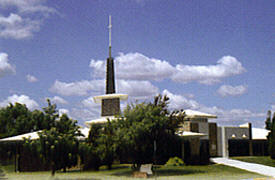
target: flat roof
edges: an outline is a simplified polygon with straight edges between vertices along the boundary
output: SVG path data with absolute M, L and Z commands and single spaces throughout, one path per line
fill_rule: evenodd
M 180 136 L 188 139 L 189 138 L 198 138 L 202 137 L 207 136 L 207 134 L 194 132 L 188 131 L 182 131 L 184 132 L 176 133 Z
M 113 93 L 115 94 L 107 94 L 93 97 L 95 103 L 102 103 L 100 102 L 104 99 L 110 99 L 119 98 L 121 100 L 126 100 L 128 99 L 128 95 L 126 94 L 119 94 Z
M 103 116 L 97 119 L 95 119 L 88 121 L 86 121 L 85 124 L 89 126 L 93 124 L 102 124 L 108 122 L 108 119 L 112 120 L 117 119 L 113 116 Z
M 25 137 L 26 138 L 30 138 L 28 139 L 33 140 L 39 139 L 39 137 L 38 132 L 41 132 L 41 129 L 40 131 L 37 131 L 23 134 L 15 136 L 5 138 L 1 139 L 0 138 L 0 142 L 8 142 L 8 141 L 10 142 L 15 141 L 13 142 L 19 141 L 23 141 Z M 89 133 L 89 131 L 90 129 L 86 127 L 82 127 L 79 129 L 82 134 L 85 136 L 83 137 L 84 136 L 79 136 L 78 139 L 84 139 L 88 137 Z
M 187 119 L 188 118 L 217 118 L 217 116 L 215 115 L 210 114 L 197 111 L 188 109 L 183 111 L 185 114 Z

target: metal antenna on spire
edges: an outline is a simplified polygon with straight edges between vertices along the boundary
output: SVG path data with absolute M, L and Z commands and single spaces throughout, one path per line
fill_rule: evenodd
M 111 59 L 111 31 L 112 27 L 111 20 L 111 15 L 109 15 L 109 27 L 108 25 L 109 31 L 109 56 Z

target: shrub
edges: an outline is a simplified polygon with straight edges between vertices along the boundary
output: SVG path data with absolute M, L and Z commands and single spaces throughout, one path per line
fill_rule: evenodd
M 173 157 L 169 158 L 170 159 L 166 162 L 165 166 L 183 166 L 184 164 L 184 163 L 182 159 L 178 157 Z

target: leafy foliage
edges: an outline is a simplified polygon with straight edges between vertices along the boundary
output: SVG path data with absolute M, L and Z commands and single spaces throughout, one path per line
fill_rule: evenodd
M 108 166 L 108 169 L 111 169 L 113 161 L 115 157 L 115 145 L 114 133 L 115 129 L 113 128 L 112 124 L 109 120 L 107 123 L 103 125 L 97 124 L 92 125 L 89 135 L 88 140 L 88 145 L 92 148 L 88 148 L 90 153 L 89 158 L 86 164 L 87 164 L 87 168 L 89 167 L 93 169 L 98 170 L 99 166 L 103 164 Z
M 25 140 L 25 147 L 28 147 L 34 153 L 39 153 L 46 164 L 50 164 L 52 171 L 52 175 L 54 175 L 56 170 L 64 168 L 62 169 L 66 172 L 66 168 L 73 166 L 77 164 L 78 146 L 78 138 L 81 134 L 77 125 L 77 122 L 72 120 L 65 113 L 60 117 L 58 116 L 58 112 L 56 109 L 56 105 L 52 105 L 48 99 L 48 107 L 44 108 L 45 114 L 45 118 L 50 124 L 47 128 L 38 133 L 39 135 L 39 139 L 35 141 L 31 141 Z M 41 114 L 37 112 L 36 116 L 40 117 Z
M 170 159 L 166 162 L 165 166 L 183 166 L 184 164 L 184 163 L 182 159 L 178 157 L 173 157 L 169 158 Z
M 26 105 L 18 103 L 12 104 L 10 104 L 6 107 L 0 109 L 0 138 L 1 138 L 18 135 L 26 133 L 44 129 L 49 129 L 54 126 L 54 122 L 58 116 L 58 114 L 56 110 L 56 105 L 52 105 L 49 99 L 48 101 L 47 99 L 48 105 L 46 108 L 43 108 L 44 112 L 43 112 L 39 110 L 30 111 L 26 106 Z
M 124 116 L 120 118 L 116 121 L 112 121 L 112 126 L 116 129 L 114 138 L 116 143 L 115 150 L 120 157 L 127 157 L 133 164 L 135 168 L 139 168 L 140 164 L 151 163 L 155 160 L 153 158 L 154 150 L 154 142 L 155 140 L 157 145 L 156 156 L 156 160 L 164 160 L 165 163 L 168 158 L 177 155 L 175 149 L 175 145 L 179 144 L 179 140 L 175 132 L 179 126 L 180 123 L 183 118 L 177 116 L 179 112 L 174 112 L 170 113 L 167 107 L 168 103 L 168 96 L 156 96 L 153 103 L 144 103 L 133 105 L 128 105 L 124 112 Z

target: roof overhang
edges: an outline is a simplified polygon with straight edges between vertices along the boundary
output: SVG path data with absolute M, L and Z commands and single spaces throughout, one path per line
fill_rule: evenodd
M 188 131 L 184 131 L 176 134 L 178 135 L 184 138 L 184 139 L 199 138 L 207 136 L 207 134 L 194 132 Z
M 185 114 L 185 118 L 192 118 L 190 119 L 197 118 L 217 118 L 217 116 L 215 115 L 210 114 L 197 111 L 191 110 L 187 109 L 189 110 L 185 110 L 183 111 Z
M 35 132 L 27 133 L 15 136 L 5 138 L 1 139 L 0 138 L 0 142 L 10 142 L 15 141 L 13 142 L 19 141 L 23 141 L 25 137 L 25 139 L 29 139 L 28 138 L 31 140 L 35 140 L 40 138 L 39 137 L 38 132 L 42 132 L 41 131 L 37 131 Z
M 39 130 L 41 131 L 30 132 L 32 133 L 27 133 L 15 136 L 5 138 L 1 139 L 0 138 L 0 142 L 13 142 L 24 141 L 22 140 L 27 139 L 29 138 L 30 140 L 34 140 L 39 139 L 39 135 L 38 133 L 43 131 Z M 82 140 L 88 137 L 89 133 L 89 131 L 90 129 L 86 127 L 83 127 L 79 129 L 81 133 L 81 134 L 85 135 L 83 136 L 76 137 L 80 140 Z
M 97 119 L 95 119 L 88 121 L 87 121 L 84 123 L 88 126 L 91 126 L 93 124 L 103 124 L 109 121 L 107 120 L 109 119 L 111 121 L 115 119 L 117 119 L 113 116 L 103 116 Z
M 93 97 L 95 103 L 102 103 L 100 102 L 104 99 L 112 99 L 119 98 L 121 100 L 126 100 L 128 99 L 128 95 L 126 94 L 105 94 L 107 95 L 102 95 Z

